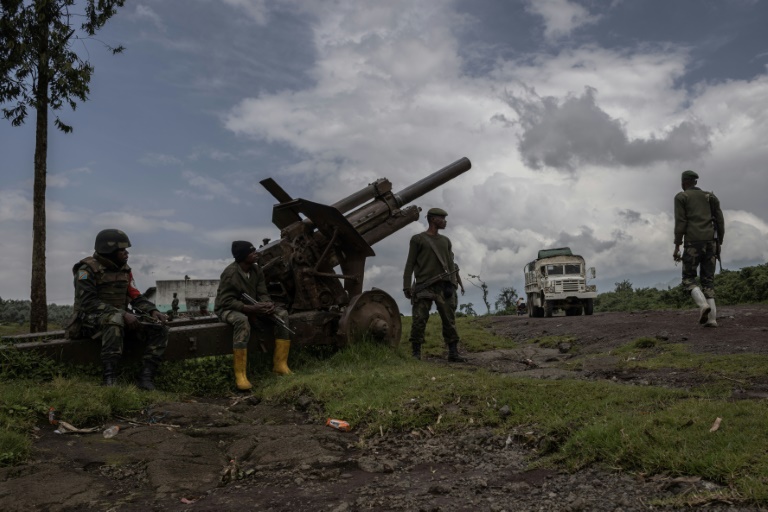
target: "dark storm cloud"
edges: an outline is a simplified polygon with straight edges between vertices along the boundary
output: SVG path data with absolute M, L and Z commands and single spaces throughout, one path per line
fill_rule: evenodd
M 647 220 L 643 220 L 640 213 L 636 211 L 627 209 L 625 210 L 620 210 L 618 213 L 620 217 L 622 217 L 630 224 L 640 223 L 641 222 L 646 224 L 650 223 Z
M 573 234 L 562 232 L 558 235 L 558 238 L 553 247 L 570 247 L 575 254 L 583 254 L 591 252 L 598 253 L 606 251 L 614 247 L 619 240 L 623 240 L 628 238 L 627 234 L 618 230 L 613 233 L 614 240 L 600 240 L 594 236 L 594 230 L 587 226 L 581 226 L 581 232 L 577 234 Z
M 665 133 L 659 138 L 655 136 L 645 139 L 629 139 L 623 121 L 611 117 L 596 105 L 596 89 L 587 87 L 581 96 L 568 96 L 562 101 L 552 97 L 541 98 L 533 93 L 526 98 L 510 96 L 506 100 L 519 116 L 519 123 L 523 129 L 518 148 L 526 165 L 534 170 L 548 167 L 571 172 L 582 164 L 588 164 L 608 166 L 615 165 L 638 167 L 664 161 L 681 161 L 694 159 L 710 149 L 709 128 L 701 123 L 692 121 L 684 121 Z

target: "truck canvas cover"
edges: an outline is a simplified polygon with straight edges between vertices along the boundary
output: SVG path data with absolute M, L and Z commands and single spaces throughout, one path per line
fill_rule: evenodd
M 541 259 L 546 258 L 557 256 L 569 256 L 573 255 L 571 249 L 568 247 L 564 247 L 562 248 L 558 248 L 539 250 L 537 259 Z

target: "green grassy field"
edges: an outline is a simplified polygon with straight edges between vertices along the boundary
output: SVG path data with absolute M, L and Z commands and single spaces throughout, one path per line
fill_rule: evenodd
M 762 447 L 768 446 L 768 430 L 764 426 L 768 405 L 763 401 L 730 401 L 726 395 L 709 389 L 677 390 L 651 386 L 629 386 L 615 383 L 568 380 L 537 380 L 514 378 L 478 369 L 412 360 L 407 340 L 411 319 L 404 317 L 403 341 L 397 351 L 364 341 L 337 352 L 306 349 L 292 353 L 291 362 L 294 375 L 283 379 L 272 376 L 267 358 L 257 353 L 251 361 L 253 393 L 269 404 L 293 403 L 299 396 L 308 396 L 325 407 L 321 415 L 347 419 L 361 437 L 429 428 L 438 435 L 486 427 L 525 443 L 532 451 L 532 466 L 555 465 L 573 470 L 592 464 L 648 475 L 661 474 L 669 476 L 696 475 L 726 486 L 718 497 L 735 502 L 768 505 L 768 456 Z M 124 385 L 114 388 L 100 388 L 97 369 L 74 368 L 37 361 L 31 356 L 8 358 L 0 362 L 0 465 L 14 465 L 28 456 L 31 444 L 28 434 L 34 425 L 45 421 L 49 407 L 55 407 L 61 418 L 81 428 L 101 424 L 113 415 L 131 415 L 152 403 L 195 395 L 224 396 L 232 393 L 231 357 L 210 358 L 163 365 L 157 383 L 165 392 L 144 393 L 130 383 L 130 368 L 123 377 Z M 488 334 L 481 319 L 459 318 L 464 347 L 471 351 L 515 347 L 513 342 Z M 628 352 L 656 351 L 641 363 L 672 367 L 693 364 L 672 345 L 663 350 L 649 342 L 638 342 L 622 349 Z M 439 356 L 445 351 L 439 338 L 439 320 L 430 320 L 424 352 Z M 711 356 L 694 364 L 725 364 L 734 370 L 746 361 Z M 716 432 L 709 431 L 718 416 L 723 422 Z M 511 412 L 507 417 L 498 411 L 506 404 Z M 697 496 L 704 501 L 712 496 Z

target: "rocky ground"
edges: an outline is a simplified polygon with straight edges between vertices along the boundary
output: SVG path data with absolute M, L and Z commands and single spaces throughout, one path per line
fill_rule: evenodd
M 353 432 L 340 432 L 315 422 L 306 411 L 314 406 L 307 400 L 291 408 L 265 405 L 252 398 L 234 397 L 207 401 L 159 404 L 139 417 L 113 419 L 122 429 L 112 440 L 96 434 L 55 434 L 53 425 L 41 425 L 31 462 L 0 470 L 0 510 L 109 511 L 185 510 L 190 511 L 257 510 L 293 511 L 320 510 L 337 512 L 365 510 L 436 511 L 624 511 L 659 510 L 653 500 L 679 494 L 694 495 L 697 490 L 717 487 L 698 478 L 644 478 L 592 468 L 573 474 L 556 470 L 528 468 L 532 453 L 527 447 L 483 429 L 455 436 L 435 436 L 425 431 L 360 440 Z M 518 349 L 468 354 L 468 365 L 533 378 L 611 379 L 620 383 L 688 387 L 707 377 L 680 371 L 623 371 L 616 368 L 617 358 L 608 354 L 611 348 L 645 337 L 685 343 L 695 351 L 717 353 L 768 353 L 768 305 L 720 308 L 717 329 L 700 328 L 692 311 L 676 311 L 596 314 L 590 317 L 493 317 L 491 328 L 498 334 L 522 341 L 546 338 L 557 342 L 547 348 L 525 343 Z M 768 379 L 748 383 L 734 381 L 734 399 L 761 399 L 768 395 Z M 602 354 L 577 370 L 567 371 L 556 366 L 576 352 Z M 700 509 L 721 511 L 761 510 L 711 502 L 699 505 Z M 428 359 L 422 364 L 445 364 L 441 359 Z

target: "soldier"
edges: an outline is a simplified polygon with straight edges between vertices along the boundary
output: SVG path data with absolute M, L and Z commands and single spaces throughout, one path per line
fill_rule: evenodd
M 447 212 L 439 208 L 432 208 L 427 213 L 428 229 L 424 232 L 415 235 L 410 239 L 409 251 L 403 277 L 403 290 L 406 298 L 411 300 L 413 321 L 410 336 L 413 358 L 421 359 L 421 345 L 424 341 L 424 334 L 433 301 L 441 318 L 443 338 L 448 347 L 448 360 L 452 362 L 463 362 L 467 360 L 459 355 L 458 348 L 459 336 L 455 326 L 456 290 L 456 274 L 458 268 L 454 261 L 450 238 L 439 234 L 438 230 L 445 229 Z M 412 277 L 415 277 L 415 286 L 411 284 Z
M 274 329 L 275 345 L 273 360 L 273 372 L 282 375 L 292 373 L 287 364 L 290 346 L 287 311 L 274 305 L 268 293 L 266 282 L 262 269 L 256 262 L 256 249 L 249 241 L 233 241 L 231 249 L 232 254 L 235 259 L 221 274 L 213 311 L 222 321 L 234 326 L 233 340 L 234 370 L 237 390 L 247 391 L 253 387 L 247 377 L 247 348 L 252 325 L 261 330 Z M 247 294 L 258 301 L 258 304 L 246 303 L 242 293 Z M 270 316 L 276 316 L 285 325 L 270 320 Z
M 127 265 L 130 243 L 129 239 L 123 231 L 115 229 L 105 229 L 98 233 L 95 240 L 95 254 L 76 263 L 73 267 L 75 293 L 73 318 L 67 328 L 67 335 L 70 339 L 101 336 L 102 343 L 101 356 L 103 371 L 103 386 L 112 386 L 116 384 L 116 367 L 122 355 L 125 337 L 129 334 L 146 341 L 147 345 L 143 357 L 143 367 L 137 382 L 139 389 L 154 390 L 153 378 L 167 346 L 168 338 L 167 317 L 136 288 L 130 267 Z M 133 312 L 128 310 L 129 303 Z
M 700 310 L 699 323 L 709 327 L 717 327 L 714 282 L 714 276 L 724 236 L 724 219 L 718 198 L 711 192 L 706 192 L 697 187 L 698 174 L 690 170 L 682 172 L 681 183 L 683 191 L 678 193 L 674 199 L 675 220 L 674 237 L 675 249 L 672 257 L 676 261 L 682 261 L 682 284 L 688 290 Z M 696 278 L 698 269 L 701 287 L 697 286 Z M 681 243 L 684 247 L 684 253 L 680 255 Z
M 172 308 L 172 312 L 173 318 L 177 318 L 178 317 L 179 305 L 179 300 L 176 292 L 173 293 Z

